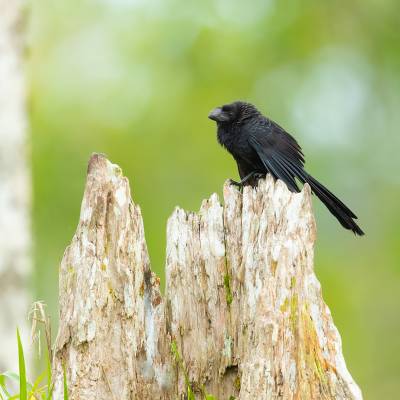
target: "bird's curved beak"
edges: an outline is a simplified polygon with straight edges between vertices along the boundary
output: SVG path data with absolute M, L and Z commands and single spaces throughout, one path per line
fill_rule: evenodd
M 221 120 L 222 110 L 220 107 L 217 107 L 211 111 L 208 116 L 208 118 L 212 120 L 217 121 L 217 122 Z

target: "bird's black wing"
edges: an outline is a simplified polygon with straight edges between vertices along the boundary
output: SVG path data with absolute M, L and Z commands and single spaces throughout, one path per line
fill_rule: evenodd
M 290 190 L 296 192 L 300 192 L 295 180 L 297 177 L 301 182 L 310 184 L 312 190 L 324 203 L 334 215 L 340 215 L 347 219 L 357 218 L 355 214 L 339 199 L 332 193 L 304 170 L 304 157 L 301 148 L 294 138 L 286 132 L 278 125 L 269 120 L 268 129 L 259 129 L 254 131 L 249 137 L 249 143 L 256 152 L 265 168 L 277 179 L 284 181 Z
M 256 152 L 265 168 L 269 172 L 277 179 L 283 180 L 291 191 L 300 192 L 294 177 L 299 177 L 299 172 L 303 170 L 304 158 L 301 148 L 295 139 L 283 130 L 279 125 L 275 124 L 271 121 L 268 121 L 268 126 L 259 129 L 250 134 L 248 139 L 249 143 Z

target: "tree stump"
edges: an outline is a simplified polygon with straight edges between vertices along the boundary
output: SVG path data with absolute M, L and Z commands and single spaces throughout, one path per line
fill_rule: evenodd
M 176 208 L 167 223 L 166 294 L 161 296 L 158 278 L 151 272 L 140 209 L 131 199 L 129 184 L 118 166 L 111 163 L 104 156 L 95 154 L 89 162 L 87 182 L 77 231 L 63 258 L 60 269 L 60 324 L 53 361 L 54 399 L 63 399 L 63 366 L 65 366 L 70 399 L 220 399 L 362 399 L 361 392 L 347 370 L 342 353 L 340 336 L 333 323 L 330 312 L 322 298 L 320 285 L 314 273 L 313 250 L 316 232 L 312 209 L 310 188 L 306 185 L 300 194 L 291 193 L 282 182 L 273 180 L 270 176 L 260 181 L 257 188 L 245 187 L 242 194 L 226 182 L 224 189 L 224 207 L 220 203 L 216 194 L 203 202 L 197 214 Z

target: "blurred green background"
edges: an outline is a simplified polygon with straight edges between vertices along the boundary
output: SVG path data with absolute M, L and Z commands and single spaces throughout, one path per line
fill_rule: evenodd
M 92 151 L 105 152 L 112 161 L 119 164 L 130 180 L 135 201 L 141 205 L 153 268 L 163 279 L 166 221 L 176 204 L 191 210 L 198 210 L 202 199 L 221 189 L 225 179 L 238 177 L 232 158 L 216 144 L 216 125 L 207 119 L 209 109 L 237 98 L 250 101 L 296 136 L 305 151 L 308 170 L 341 197 L 360 216 L 360 225 L 368 235 L 358 239 L 344 229 L 315 201 L 318 230 L 315 266 L 327 302 L 342 336 L 345 357 L 350 371 L 368 399 L 396 399 L 400 390 L 400 303 L 399 299 L 400 267 L 399 159 L 400 137 L 400 4 L 397 0 L 307 1 L 266 1 L 234 2 L 226 0 L 196 2 L 169 0 L 67 0 L 51 1 L 32 1 L 30 26 L 29 64 L 31 135 L 34 186 L 35 298 L 47 301 L 54 322 L 57 318 L 58 265 L 77 225 L 88 159 Z

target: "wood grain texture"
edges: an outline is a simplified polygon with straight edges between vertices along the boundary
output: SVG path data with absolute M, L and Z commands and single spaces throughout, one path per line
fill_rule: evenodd
M 342 353 L 340 336 L 334 325 L 328 308 L 322 298 L 320 285 L 313 270 L 313 249 L 316 232 L 311 203 L 311 194 L 308 186 L 299 194 L 290 193 L 282 182 L 276 182 L 269 176 L 254 189 L 246 186 L 242 194 L 226 183 L 224 187 L 224 207 L 215 194 L 203 202 L 198 213 L 192 213 L 176 208 L 167 224 L 166 295 L 161 297 L 158 278 L 151 272 L 140 210 L 131 200 L 128 180 L 123 177 L 119 168 L 100 155 L 94 155 L 90 161 L 87 181 L 78 228 L 71 244 L 65 252 L 60 271 L 60 326 L 53 365 L 55 381 L 55 399 L 62 399 L 62 366 L 65 362 L 71 399 L 206 399 L 268 399 L 361 399 L 361 392 L 348 372 Z

